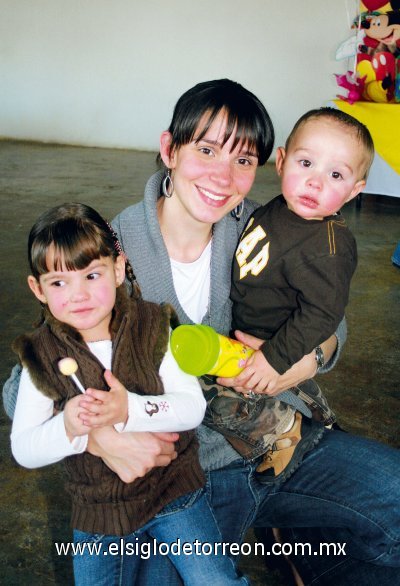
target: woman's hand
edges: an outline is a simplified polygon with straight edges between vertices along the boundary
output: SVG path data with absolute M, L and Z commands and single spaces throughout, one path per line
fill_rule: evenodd
M 132 482 L 137 478 L 142 477 L 154 467 L 167 466 L 177 457 L 174 442 L 179 439 L 179 433 L 167 433 L 133 432 L 119 433 L 112 427 L 103 427 L 90 431 L 87 450 L 93 455 L 101 457 L 105 464 L 112 470 L 125 482 Z
M 271 389 L 267 389 L 267 395 L 274 396 L 293 387 L 306 380 L 315 376 L 317 369 L 317 365 L 315 357 L 315 349 L 310 354 L 306 355 L 275 380 L 275 386 Z M 250 358 L 242 372 L 234 378 L 218 378 L 217 382 L 222 385 L 232 387 L 238 392 L 246 394 L 251 390 L 258 393 L 258 389 L 253 389 L 250 382 L 251 377 L 247 371 Z M 258 350 L 265 341 L 237 330 L 235 333 L 236 339 L 256 350 Z M 324 354 L 325 362 L 329 362 L 337 348 L 337 339 L 334 334 L 320 345 Z

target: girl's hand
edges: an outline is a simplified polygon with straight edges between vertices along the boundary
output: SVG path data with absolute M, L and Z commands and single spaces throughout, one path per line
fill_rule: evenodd
M 64 424 L 68 438 L 71 443 L 74 437 L 85 435 L 89 433 L 90 429 L 87 425 L 85 425 L 81 417 L 82 417 L 83 410 L 80 404 L 81 399 L 81 395 L 78 395 L 67 401 L 64 411 Z
M 114 425 L 121 422 L 125 424 L 128 418 L 128 401 L 127 390 L 109 370 L 106 370 L 104 374 L 105 379 L 110 388 L 108 392 L 90 388 L 86 390 L 85 394 L 80 396 L 80 405 L 82 409 L 82 413 L 81 417 L 84 424 L 92 428 Z

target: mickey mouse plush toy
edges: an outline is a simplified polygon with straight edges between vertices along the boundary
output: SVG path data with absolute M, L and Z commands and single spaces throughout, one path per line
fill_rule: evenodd
M 390 3 L 392 10 L 378 15 L 374 14 L 370 18 L 367 14 L 360 26 L 365 30 L 365 36 L 361 52 L 369 53 L 368 48 L 378 51 L 389 51 L 397 57 L 400 53 L 400 0 L 392 0 Z M 369 10 L 377 10 L 378 6 L 381 7 L 387 4 L 387 2 L 363 2 Z

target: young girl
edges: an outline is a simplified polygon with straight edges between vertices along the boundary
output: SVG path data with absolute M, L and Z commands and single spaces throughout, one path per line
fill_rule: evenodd
M 43 306 L 42 323 L 32 332 L 17 339 L 13 346 L 23 365 L 23 369 L 11 437 L 13 455 L 20 464 L 29 468 L 42 466 L 64 459 L 68 475 L 67 487 L 72 499 L 72 523 L 75 543 L 82 544 L 80 555 L 74 555 L 74 572 L 76 585 L 134 584 L 136 571 L 140 558 L 140 535 L 145 531 L 168 548 L 175 543 L 192 544 L 185 552 L 172 548 L 169 555 L 186 584 L 204 584 L 206 580 L 214 584 L 247 583 L 244 578 L 238 578 L 230 558 L 220 555 L 196 555 L 194 543 L 214 543 L 222 540 L 203 491 L 204 478 L 197 456 L 197 441 L 193 430 L 203 419 L 205 403 L 196 379 L 181 372 L 168 349 L 170 322 L 174 313 L 171 307 L 145 302 L 139 295 L 130 265 L 126 262 L 117 238 L 111 228 L 93 209 L 81 204 L 65 204 L 43 213 L 29 234 L 28 251 L 31 274 L 28 278 L 28 285 Z M 145 476 L 126 484 L 99 459 L 85 451 L 91 427 L 113 426 L 119 431 L 180 431 L 176 447 L 178 456 L 169 466 L 154 468 Z M 75 378 L 60 374 L 59 361 L 64 358 L 74 359 L 78 366 Z M 122 285 L 126 267 L 132 290 L 130 299 Z M 98 544 L 97 556 L 86 544 Z

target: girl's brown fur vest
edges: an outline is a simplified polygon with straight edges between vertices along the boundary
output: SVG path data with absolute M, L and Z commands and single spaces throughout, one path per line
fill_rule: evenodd
M 197 458 L 197 441 L 192 431 L 181 433 L 176 446 L 179 457 L 168 466 L 153 469 L 146 476 L 128 484 L 123 482 L 99 458 L 86 453 L 69 457 L 64 460 L 68 474 L 67 489 L 72 499 L 72 527 L 86 532 L 113 535 L 126 535 L 142 526 L 167 504 L 185 493 L 198 489 L 204 484 L 204 477 Z M 110 328 L 113 343 L 112 372 L 129 391 L 145 395 L 158 395 L 164 393 L 158 370 L 168 345 L 170 323 L 176 319 L 174 310 L 169 305 L 162 306 L 128 297 L 124 289 L 119 287 Z M 80 366 L 77 374 L 83 386 L 105 390 L 109 390 L 103 378 L 104 367 L 90 351 L 79 333 L 73 328 L 56 320 L 45 309 L 43 324 L 31 333 L 18 337 L 13 346 L 38 389 L 54 401 L 56 409 L 63 409 L 66 401 L 80 393 L 71 379 L 61 375 L 58 369 L 58 361 L 65 357 L 73 357 Z

